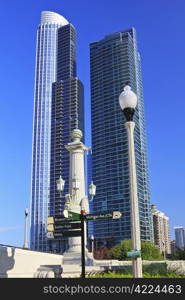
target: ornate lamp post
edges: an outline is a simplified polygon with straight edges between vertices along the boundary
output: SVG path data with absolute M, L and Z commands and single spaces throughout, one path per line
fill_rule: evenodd
M 135 160 L 134 139 L 134 132 L 135 122 L 133 121 L 133 117 L 137 103 L 137 98 L 136 94 L 132 91 L 130 86 L 126 85 L 123 92 L 119 95 L 119 103 L 126 119 L 125 126 L 127 131 L 128 139 L 128 148 L 129 160 L 130 182 L 130 196 L 131 218 L 131 227 L 132 249 L 131 254 L 133 265 L 133 276 L 136 278 L 142 278 L 142 268 L 141 251 L 140 228 L 139 216 L 138 201 L 137 189 L 136 166 Z

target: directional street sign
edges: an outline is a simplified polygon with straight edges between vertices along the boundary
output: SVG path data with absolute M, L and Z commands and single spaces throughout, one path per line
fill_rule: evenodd
M 53 231 L 55 232 L 48 232 L 47 234 L 47 238 L 56 238 L 71 237 L 76 237 L 81 236 L 81 230 L 72 230 L 74 231 L 69 231 L 57 232 Z
M 63 223 L 68 222 L 73 220 L 70 218 L 66 218 L 62 216 L 57 216 L 53 217 L 48 217 L 47 222 L 48 224 L 52 224 L 60 222 L 65 222 Z
M 81 230 L 74 230 L 72 231 L 68 231 L 58 232 L 54 232 L 54 237 L 59 237 L 57 238 L 62 237 L 76 237 L 81 236 Z
M 67 222 L 63 223 L 63 222 L 53 224 L 49 224 L 47 228 L 48 231 L 54 231 L 61 230 L 59 231 L 70 229 L 80 229 L 81 227 L 81 222 L 77 221 L 69 221 L 71 222 Z
M 81 222 L 71 222 L 69 223 L 62 224 L 60 225 L 56 225 L 54 226 L 55 230 L 60 230 L 75 229 L 80 229 L 81 227 Z
M 119 211 L 114 211 L 110 212 L 103 212 L 96 214 L 88 214 L 83 216 L 84 220 L 88 221 L 95 220 L 113 219 L 120 219 L 118 218 L 122 217 L 122 213 Z M 48 224 L 54 224 L 63 222 L 64 223 L 72 221 L 80 221 L 81 219 L 81 215 L 78 213 L 72 211 L 68 211 L 68 218 L 61 216 L 49 217 L 48 220 Z M 67 214 L 66 215 L 67 217 Z
M 55 216 L 54 219 L 54 223 L 60 222 L 64 222 L 72 220 L 72 218 L 67 218 L 60 216 Z
M 87 221 L 89 221 L 94 220 L 92 221 L 98 220 L 113 219 L 119 219 L 122 215 L 122 213 L 118 211 L 114 211 L 110 212 L 104 212 L 97 214 L 92 214 L 84 215 L 84 219 Z

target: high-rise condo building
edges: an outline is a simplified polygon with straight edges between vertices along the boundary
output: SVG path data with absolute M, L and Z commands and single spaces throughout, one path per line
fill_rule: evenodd
M 96 195 L 94 199 L 94 212 L 97 213 L 103 211 L 114 210 L 118 210 L 122 212 L 124 216 L 118 220 L 112 220 L 98 221 L 94 222 L 94 235 L 96 240 L 96 244 L 105 244 L 109 242 L 113 245 L 124 239 L 131 239 L 131 233 L 130 202 L 129 187 L 129 174 L 127 134 L 124 125 L 125 121 L 121 110 L 119 106 L 119 96 L 126 84 L 130 85 L 133 91 L 137 94 L 138 102 L 134 118 L 136 124 L 135 131 L 135 146 L 137 177 L 139 209 L 141 234 L 141 239 L 147 241 L 153 241 L 153 231 L 150 200 L 150 195 L 148 179 L 148 173 L 146 143 L 143 96 L 140 57 L 137 48 L 137 41 L 135 28 L 111 34 L 99 41 L 90 44 L 91 89 L 92 130 L 92 175 L 93 181 L 96 186 Z
M 56 216 L 61 215 L 64 208 L 65 199 L 64 195 L 69 193 L 69 169 L 70 165 L 69 158 L 69 152 L 65 147 L 71 140 L 71 134 L 73 129 L 78 128 L 84 133 L 84 122 L 83 115 L 84 117 L 83 98 L 83 86 L 80 80 L 76 76 L 76 33 L 73 25 L 69 24 L 58 29 L 58 41 L 57 64 L 57 81 L 53 84 L 52 103 L 51 126 L 51 154 L 50 177 L 50 181 L 49 212 L 50 216 Z M 64 252 L 68 246 L 68 239 L 59 239 L 57 240 L 52 240 L 48 241 L 48 250 L 54 252 Z M 64 192 L 61 194 L 57 191 L 56 180 L 58 180 L 61 175 L 65 181 Z
M 155 244 L 159 246 L 161 254 L 162 252 L 165 254 L 170 254 L 171 252 L 170 232 L 169 229 L 169 219 L 163 212 L 159 211 L 155 205 L 153 205 L 151 206 L 152 210 L 153 222 L 154 240 Z
M 43 251 L 59 251 L 59 245 L 54 242 L 53 245 L 48 243 L 46 236 L 48 215 L 60 214 L 62 209 L 62 199 L 55 191 L 56 181 L 61 174 L 66 181 L 65 192 L 68 188 L 68 161 L 67 150 L 64 151 L 64 144 L 70 141 L 69 135 L 71 130 L 78 127 L 83 130 L 83 86 L 76 77 L 76 37 L 74 27 L 62 16 L 56 13 L 47 11 L 43 11 L 41 15 L 41 23 L 38 28 L 37 35 L 36 57 L 35 80 L 34 105 L 33 130 L 32 159 L 31 196 L 31 224 L 30 245 L 31 249 Z M 80 100 L 78 104 L 78 96 Z
M 185 228 L 181 226 L 177 226 L 179 227 L 174 227 L 175 233 L 175 243 L 176 249 L 182 249 L 182 251 L 185 247 Z

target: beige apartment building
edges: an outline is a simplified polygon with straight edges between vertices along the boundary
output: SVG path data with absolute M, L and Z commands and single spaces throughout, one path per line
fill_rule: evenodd
M 162 253 L 163 251 L 164 255 L 172 253 L 171 252 L 170 238 L 169 225 L 169 217 L 165 216 L 165 214 L 157 209 L 156 205 L 152 205 L 151 208 L 152 208 L 153 224 L 154 236 L 154 240 L 155 244 L 159 246 L 161 253 Z

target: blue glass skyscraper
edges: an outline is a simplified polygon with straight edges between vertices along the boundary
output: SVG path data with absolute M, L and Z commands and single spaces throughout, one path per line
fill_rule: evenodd
M 48 242 L 46 237 L 47 225 L 47 220 L 48 214 L 61 212 L 61 202 L 57 210 L 54 198 L 53 200 L 53 189 L 50 193 L 52 178 L 54 175 L 54 167 L 52 158 L 57 153 L 53 149 L 57 149 L 55 141 L 59 139 L 61 143 L 69 143 L 69 131 L 74 128 L 78 127 L 78 118 L 79 114 L 84 112 L 82 106 L 74 110 L 74 114 L 68 109 L 74 100 L 73 93 L 83 94 L 83 86 L 78 81 L 75 74 L 76 70 L 75 45 L 75 41 L 74 37 L 75 33 L 72 25 L 62 16 L 54 12 L 44 11 L 41 16 L 41 23 L 38 28 L 37 35 L 36 57 L 35 80 L 34 105 L 33 130 L 32 155 L 31 199 L 31 224 L 30 245 L 31 249 L 44 251 L 48 250 Z M 66 104 L 62 104 L 65 109 L 59 117 L 64 119 L 62 125 L 63 135 L 61 140 L 59 136 L 55 136 L 55 122 L 54 118 L 58 116 L 61 112 L 60 102 L 58 98 L 58 104 L 57 111 L 54 111 L 56 96 L 61 98 L 61 92 Z M 59 165 L 64 164 L 61 160 Z M 54 148 L 50 147 L 52 143 Z M 51 85 L 56 82 L 55 86 Z M 78 105 L 76 102 L 73 106 Z
M 71 23 L 58 29 L 58 40 L 57 63 L 57 81 L 53 84 L 51 118 L 51 153 L 50 176 L 49 214 L 51 216 L 57 216 L 62 214 L 64 208 L 65 198 L 65 194 L 69 194 L 69 171 L 70 165 L 69 156 L 69 152 L 65 147 L 71 140 L 71 133 L 73 129 L 78 128 L 84 133 L 84 109 L 83 105 L 84 99 L 83 85 L 76 75 L 76 34 L 75 29 Z M 64 252 L 68 245 L 67 239 L 58 239 L 48 241 L 48 250 L 53 252 Z M 61 175 L 65 181 L 64 192 L 61 194 L 57 191 L 56 182 Z
M 136 124 L 135 131 L 135 146 L 137 177 L 139 207 L 141 236 L 141 240 L 153 241 L 152 219 L 151 212 L 147 159 L 145 127 L 143 93 L 141 71 L 140 56 L 137 49 L 137 41 L 135 28 L 108 35 L 104 39 L 90 44 L 91 87 L 92 132 L 92 175 L 93 181 L 97 188 L 94 200 L 94 212 L 118 210 L 123 213 L 123 218 L 116 220 L 98 221 L 94 222 L 94 234 L 97 244 L 109 244 L 114 245 L 121 240 L 131 238 L 129 182 L 128 147 L 126 130 L 124 126 L 125 121 L 119 106 L 119 96 L 126 84 L 129 84 L 137 95 L 138 99 L 138 103 L 134 118 Z
M 177 227 L 174 227 L 175 233 L 175 243 L 176 249 L 180 249 L 184 250 L 185 248 L 185 228 L 181 226 Z

